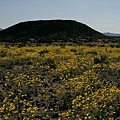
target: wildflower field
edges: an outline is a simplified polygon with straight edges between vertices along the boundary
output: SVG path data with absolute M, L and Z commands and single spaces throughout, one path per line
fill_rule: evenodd
M 92 46 L 84 45 L 42 45 L 38 46 L 34 45 L 28 46 L 29 45 L 24 46 L 14 45 L 16 46 L 1 44 L 0 47 L 0 120 L 120 120 L 120 47 L 116 46 L 107 45 L 96 45 Z

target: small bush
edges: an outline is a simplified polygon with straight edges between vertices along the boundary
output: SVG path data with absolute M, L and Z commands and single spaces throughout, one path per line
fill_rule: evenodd
M 104 63 L 107 64 L 108 63 L 107 58 L 107 56 L 105 55 L 101 55 L 100 58 L 95 57 L 94 60 L 94 64 Z
M 50 53 L 49 52 L 48 50 L 43 50 L 38 53 L 41 55 L 42 55 L 46 53 Z

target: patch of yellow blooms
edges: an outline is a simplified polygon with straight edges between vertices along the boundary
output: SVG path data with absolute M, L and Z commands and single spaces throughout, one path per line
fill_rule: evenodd
M 73 98 L 71 102 L 72 106 L 71 109 L 64 111 L 60 111 L 58 120 L 69 120 L 73 119 L 78 120 L 91 120 L 95 119 L 106 120 L 114 120 L 114 115 L 116 111 L 120 110 L 120 90 L 117 85 L 115 81 L 109 82 L 108 80 L 104 84 L 100 77 L 100 72 L 107 69 L 113 70 L 120 71 L 120 48 L 112 48 L 108 45 L 105 45 L 105 47 L 101 47 L 98 45 L 93 47 L 85 46 L 69 46 L 67 45 L 64 47 L 52 45 L 46 46 L 45 45 L 41 46 L 31 46 L 33 47 L 27 46 L 20 48 L 16 46 L 10 46 L 6 49 L 5 45 L 0 45 L 0 53 L 5 52 L 5 56 L 1 57 L 0 62 L 7 61 L 12 61 L 16 60 L 29 59 L 33 64 L 28 66 L 31 70 L 37 67 L 44 69 L 49 69 L 50 72 L 59 76 L 60 80 L 65 83 L 55 92 L 59 95 L 69 93 Z M 33 105 L 28 101 L 19 97 L 23 97 L 27 96 L 21 88 L 30 85 L 36 85 L 43 86 L 39 84 L 41 81 L 40 76 L 34 73 L 29 75 L 24 72 L 22 73 L 15 74 L 10 71 L 5 76 L 6 80 L 4 85 L 6 87 L 10 84 L 16 85 L 18 94 L 14 93 L 16 91 L 6 91 L 6 95 L 0 107 L 0 114 L 2 115 L 1 120 L 7 120 L 18 119 L 15 117 L 17 113 L 17 115 L 22 117 L 23 120 L 29 120 L 33 119 L 36 114 L 38 110 L 37 106 Z M 100 63 L 94 65 L 94 58 L 96 57 L 100 58 L 101 55 L 107 55 L 109 63 L 108 65 L 103 63 L 102 69 Z M 42 62 L 49 59 L 54 60 L 54 64 L 56 65 L 56 69 L 50 68 L 50 65 L 43 65 Z M 45 50 L 49 51 L 42 56 L 38 53 Z M 19 105 L 23 106 L 21 110 L 19 110 Z M 52 107 L 50 110 L 53 111 Z

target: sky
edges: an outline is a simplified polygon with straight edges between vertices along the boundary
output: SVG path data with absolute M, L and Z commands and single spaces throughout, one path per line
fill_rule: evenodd
M 28 21 L 41 20 L 63 19 L 66 20 L 75 20 L 79 22 L 83 23 L 96 30 L 103 33 L 103 32 L 107 32 L 120 33 L 120 0 L 0 0 L 0 28 L 4 29 L 20 22 Z

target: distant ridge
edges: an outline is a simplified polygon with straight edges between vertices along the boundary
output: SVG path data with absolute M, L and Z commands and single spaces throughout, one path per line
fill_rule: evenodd
M 105 32 L 102 34 L 109 36 L 120 36 L 120 34 L 117 33 Z
M 100 36 L 104 35 L 99 32 L 82 23 L 72 20 L 40 20 L 38 21 L 28 21 L 19 23 L 1 31 L 0 32 L 0 39 L 6 40 L 15 39 L 15 40 L 18 39 L 32 38 L 42 40 L 60 40 L 60 39 L 64 40 L 72 38 L 75 38 L 80 36 L 85 37 L 91 37 Z
M 1 31 L 2 31 L 1 27 L 0 30 Z

